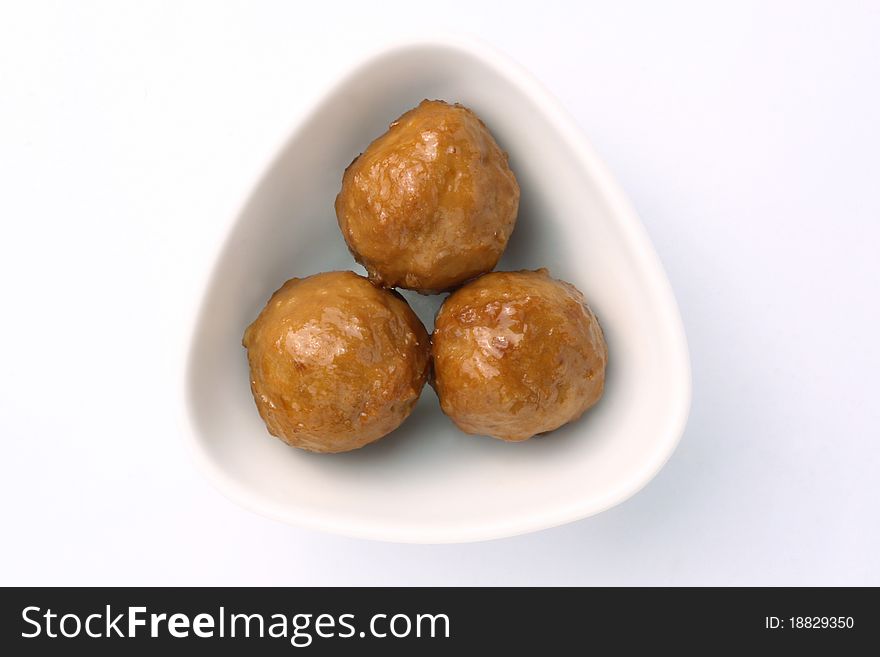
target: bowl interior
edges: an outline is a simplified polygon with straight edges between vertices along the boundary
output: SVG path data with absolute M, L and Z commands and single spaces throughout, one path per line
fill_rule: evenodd
M 545 527 L 595 513 L 627 497 L 647 482 L 670 455 L 681 433 L 689 401 L 689 371 L 680 320 L 664 274 L 644 232 L 615 187 L 565 117 L 528 78 L 508 64 L 455 45 L 423 45 L 396 49 L 374 58 L 340 83 L 300 125 L 257 186 L 233 227 L 210 280 L 193 337 L 187 383 L 196 450 L 215 483 L 238 502 L 276 518 L 343 533 L 392 540 L 433 541 L 474 540 Z M 572 282 L 583 291 L 604 328 L 610 351 L 605 397 L 580 420 L 546 436 L 515 445 L 463 434 L 442 414 L 433 391 L 427 386 L 413 415 L 393 434 L 361 451 L 337 455 L 317 455 L 290 448 L 268 434 L 251 400 L 242 334 L 274 290 L 289 278 L 338 268 L 363 272 L 350 257 L 336 223 L 333 204 L 345 166 L 393 119 L 426 97 L 461 102 L 478 112 L 507 153 L 522 190 L 519 220 L 499 269 L 548 267 L 552 275 Z M 441 298 L 404 293 L 430 330 Z

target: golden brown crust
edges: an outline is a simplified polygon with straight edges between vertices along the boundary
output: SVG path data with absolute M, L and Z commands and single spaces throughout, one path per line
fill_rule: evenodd
M 494 268 L 503 252 L 514 227 L 519 201 L 519 187 L 504 154 L 479 118 L 464 106 L 426 100 L 400 117 L 346 169 L 335 207 L 340 228 L 354 258 L 366 267 L 370 280 L 385 287 L 402 287 L 426 293 L 445 291 Z
M 446 299 L 437 316 L 433 336 L 434 384 L 443 410 L 464 432 L 491 436 L 509 441 L 520 441 L 555 429 L 579 417 L 600 399 L 604 387 L 607 347 L 598 321 L 575 286 L 551 278 L 545 269 L 535 271 L 499 272 L 487 274 L 459 289 Z
M 378 288 L 362 277 L 348 271 L 324 273 L 287 281 L 270 299 L 265 308 L 244 333 L 243 343 L 247 350 L 253 395 L 258 409 L 270 433 L 294 446 L 317 452 L 340 452 L 359 448 L 388 434 L 401 424 L 416 403 L 426 379 L 429 363 L 429 338 L 419 319 L 400 296 Z

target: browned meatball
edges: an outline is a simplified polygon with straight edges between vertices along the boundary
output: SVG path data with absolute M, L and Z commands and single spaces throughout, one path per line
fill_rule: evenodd
M 427 376 L 429 364 L 429 339 L 422 323 L 398 294 L 374 287 L 367 279 L 347 271 L 317 274 L 303 279 L 291 279 L 275 292 L 255 321 L 246 330 L 243 341 L 249 361 L 252 392 L 258 409 L 270 433 L 294 446 L 317 452 L 339 452 L 357 449 L 384 436 L 399 426 L 410 413 L 419 396 Z
M 580 292 L 570 284 L 550 278 L 546 269 L 535 271 L 501 272 L 487 274 L 466 285 L 447 298 L 437 315 L 433 337 L 435 387 L 443 410 L 464 432 L 491 436 L 509 441 L 523 441 L 535 435 L 553 430 L 579 417 L 601 398 L 604 385 L 607 350 L 601 327 Z
M 342 187 L 335 204 L 338 221 L 344 237 L 355 259 L 366 268 L 371 281 L 386 287 L 402 287 L 428 294 L 447 290 L 494 268 L 503 252 L 514 227 L 519 201 L 519 187 L 504 154 L 479 118 L 466 107 L 427 100 L 392 123 L 388 131 L 373 142 L 345 171 Z

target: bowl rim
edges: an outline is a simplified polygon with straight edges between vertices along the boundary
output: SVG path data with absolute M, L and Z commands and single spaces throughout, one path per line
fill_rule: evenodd
M 194 344 L 201 326 L 208 286 L 221 262 L 216 258 L 197 285 L 202 297 L 188 327 L 183 388 L 185 403 L 184 431 L 189 452 L 197 467 L 216 489 L 239 506 L 270 519 L 310 529 L 356 538 L 399 543 L 437 544 L 478 542 L 525 534 L 555 527 L 596 515 L 625 501 L 639 492 L 656 476 L 672 456 L 685 430 L 692 401 L 692 373 L 686 335 L 679 307 L 666 272 L 645 228 L 625 194 L 566 109 L 529 71 L 496 48 L 471 36 L 437 34 L 428 36 L 394 39 L 360 53 L 359 58 L 315 93 L 311 102 L 294 115 L 279 147 L 246 189 L 245 195 L 219 235 L 221 251 L 239 217 L 265 175 L 275 167 L 296 127 L 302 125 L 338 90 L 345 87 L 362 70 L 387 57 L 410 50 L 432 48 L 458 51 L 481 61 L 508 80 L 537 105 L 571 147 L 584 169 L 596 182 L 604 201 L 614 215 L 616 227 L 621 231 L 652 297 L 666 310 L 661 318 L 678 366 L 669 384 L 679 390 L 675 398 L 678 406 L 666 414 L 666 426 L 655 428 L 658 438 L 650 460 L 599 498 L 578 500 L 539 512 L 511 516 L 490 524 L 466 524 L 451 532 L 447 525 L 378 523 L 374 520 L 354 522 L 301 508 L 294 509 L 267 499 L 237 481 L 214 459 L 207 455 L 195 417 L 192 390 Z

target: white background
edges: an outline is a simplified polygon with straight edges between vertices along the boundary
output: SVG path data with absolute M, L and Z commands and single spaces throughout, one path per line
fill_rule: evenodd
M 2 3 L 0 18 L 0 404 L 1 584 L 880 584 L 880 263 L 880 3 L 533 2 L 524 3 L 391 3 Z M 694 401 L 686 436 L 664 471 L 635 498 L 600 516 L 537 534 L 469 546 L 415 546 L 374 543 L 319 534 L 271 522 L 234 506 L 202 480 L 188 456 L 184 438 L 183 372 L 190 322 L 218 246 L 239 207 L 300 112 L 364 53 L 387 40 L 439 29 L 479 36 L 528 67 L 564 103 L 630 194 L 669 273 L 688 331 L 694 374 Z

